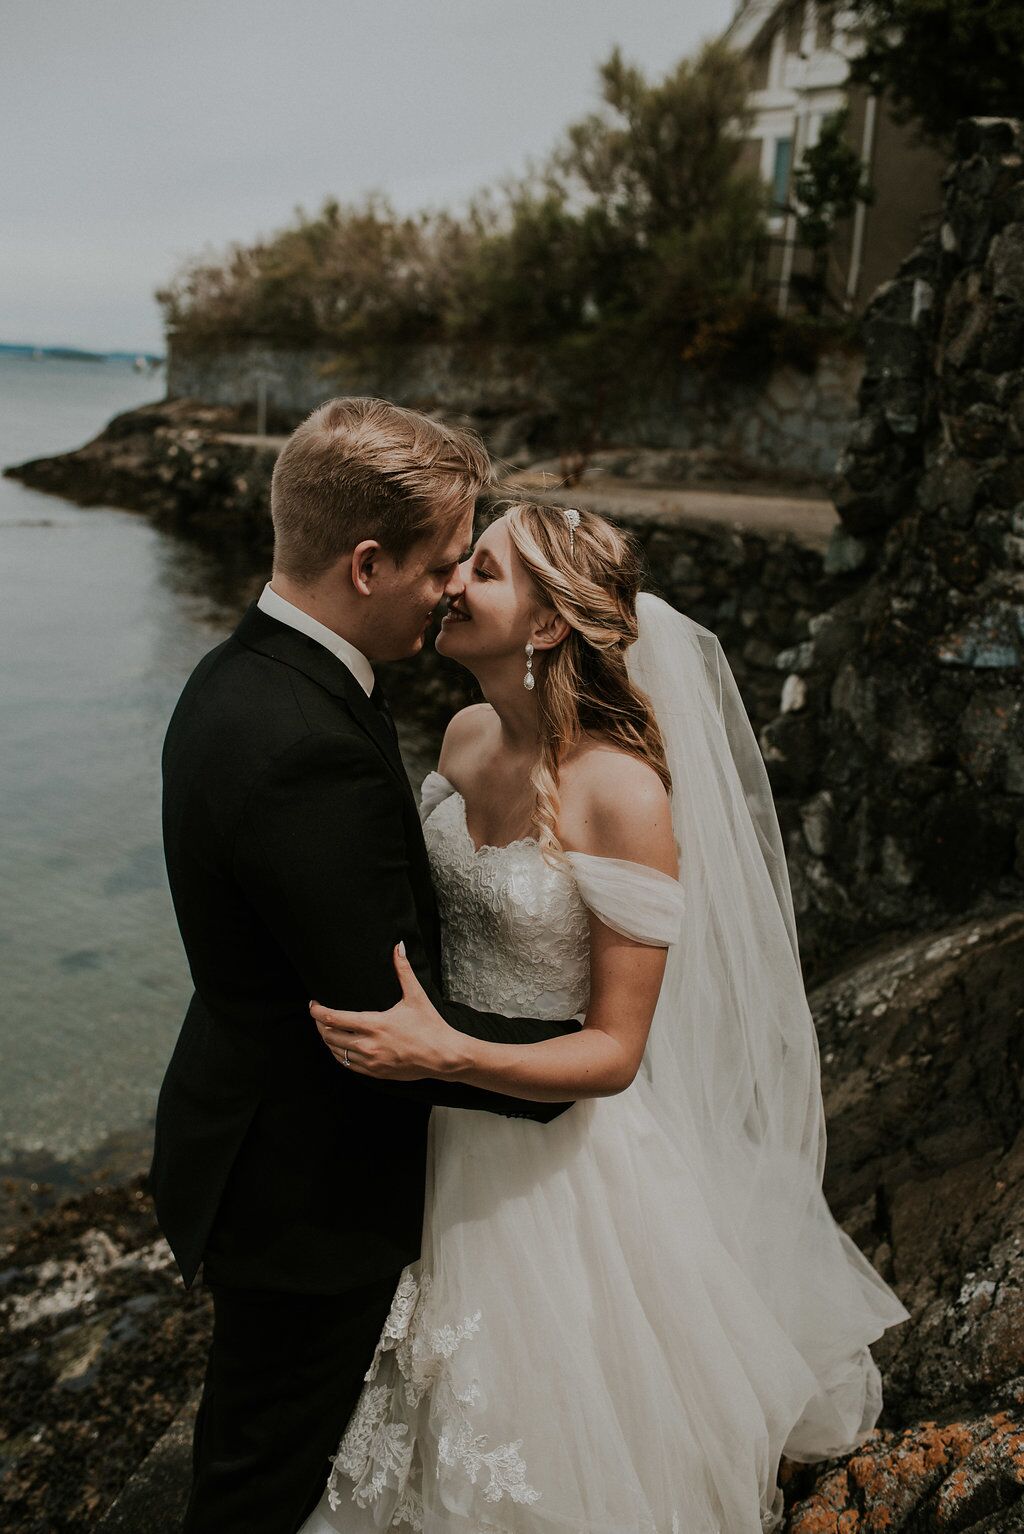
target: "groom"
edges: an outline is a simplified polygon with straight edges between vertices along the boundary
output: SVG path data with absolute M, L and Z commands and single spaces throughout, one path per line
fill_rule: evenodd
M 407 1082 L 379 1080 L 343 1069 L 325 1047 L 307 1010 L 310 998 L 345 1009 L 382 1009 L 399 999 L 391 951 L 398 940 L 451 1032 L 525 1044 L 576 1030 L 579 1025 L 512 1019 L 441 1000 L 438 915 L 415 801 L 401 762 L 394 726 L 370 663 L 410 656 L 422 649 L 436 604 L 462 588 L 457 565 L 471 539 L 475 496 L 493 473 L 478 439 L 381 400 L 339 397 L 320 406 L 287 440 L 272 475 L 273 579 L 230 637 L 198 663 L 172 716 L 164 748 L 164 842 L 171 894 L 196 989 L 160 1090 L 150 1181 L 158 1217 L 188 1288 L 201 1265 L 214 1303 L 214 1329 L 193 1444 L 193 1483 L 183 1530 L 197 1534 L 294 1534 L 318 1502 L 388 1312 L 400 1270 L 419 1256 L 429 1110 L 435 1103 L 550 1121 L 570 1105 L 527 1102 L 446 1080 L 443 1041 L 425 1040 Z

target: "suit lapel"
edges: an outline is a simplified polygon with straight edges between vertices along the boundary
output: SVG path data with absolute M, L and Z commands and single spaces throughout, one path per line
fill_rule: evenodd
M 384 719 L 345 664 L 322 644 L 264 612 L 254 602 L 246 612 L 235 631 L 235 637 L 247 647 L 295 669 L 345 703 L 355 719 L 381 753 L 388 766 L 411 796 L 411 790 L 397 743 Z
M 417 804 L 396 741 L 383 717 L 345 664 L 316 641 L 263 612 L 255 602 L 250 605 L 233 636 L 245 646 L 297 670 L 342 702 L 376 747 L 405 792 L 406 805 L 405 815 L 414 895 L 435 978 L 440 978 L 440 947 L 438 917 L 426 847 L 420 823 Z

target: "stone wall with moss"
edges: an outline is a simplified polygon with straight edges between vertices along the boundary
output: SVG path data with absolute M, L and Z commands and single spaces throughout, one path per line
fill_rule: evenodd
M 781 710 L 760 739 L 790 831 L 788 853 L 804 947 L 812 957 L 844 950 L 892 927 L 921 927 L 972 908 L 1024 903 L 1024 127 L 1009 120 L 973 119 L 959 125 L 954 160 L 945 178 L 943 222 L 876 294 L 863 320 L 866 363 L 856 423 L 840 462 L 836 498 L 841 521 L 826 558 L 826 568 L 851 572 L 856 588 L 816 614 L 790 656 Z

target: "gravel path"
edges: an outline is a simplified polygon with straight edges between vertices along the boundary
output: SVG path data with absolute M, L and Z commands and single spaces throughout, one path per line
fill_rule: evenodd
M 764 491 L 725 491 L 711 488 L 661 485 L 651 486 L 609 477 L 590 479 L 571 489 L 557 489 L 546 477 L 526 472 L 512 476 L 507 482 L 521 489 L 535 490 L 544 500 L 567 506 L 576 505 L 628 521 L 634 518 L 648 522 L 663 520 L 666 524 L 725 525 L 763 534 L 789 534 L 803 544 L 823 551 L 839 518 L 830 499 L 780 494 Z

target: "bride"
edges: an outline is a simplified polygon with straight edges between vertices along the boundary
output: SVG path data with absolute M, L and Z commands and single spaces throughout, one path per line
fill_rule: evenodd
M 810 1462 L 850 1451 L 875 1426 L 881 1407 L 880 1376 L 867 1345 L 910 1314 L 832 1217 L 822 1191 L 825 1139 L 817 1040 L 804 993 L 785 857 L 766 773 L 731 672 L 714 635 L 638 587 L 639 565 L 626 537 L 594 513 L 515 503 L 480 536 L 436 646 L 475 673 L 487 700 L 451 720 L 437 769 L 423 782 L 421 814 L 444 923 L 446 988 L 455 999 L 508 1014 L 583 1019 L 580 1032 L 526 1047 L 469 1040 L 464 1081 L 538 1101 L 577 1100 L 551 1125 L 438 1106 L 431 1112 L 426 1210 L 420 1259 L 406 1268 L 318 1507 L 299 1534 L 357 1534 L 402 1527 L 438 1534 L 759 1534 L 782 1522 L 779 1456 Z M 312 1010 L 327 1046 L 352 1070 L 401 1077 L 360 1054 L 374 1028 L 430 1005 L 399 955 L 404 1000 L 387 1015 Z

